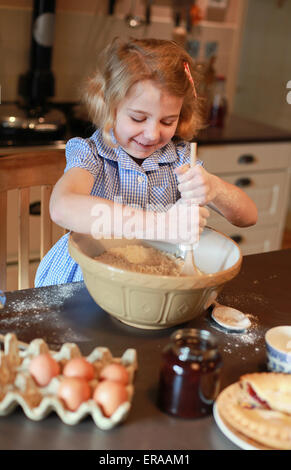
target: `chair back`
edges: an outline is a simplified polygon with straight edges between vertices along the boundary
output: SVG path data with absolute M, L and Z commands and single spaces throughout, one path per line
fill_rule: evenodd
M 40 245 L 40 260 L 52 246 L 52 221 L 49 214 L 49 201 L 52 189 L 57 180 L 62 176 L 65 166 L 65 154 L 64 150 L 45 150 L 47 151 L 24 152 L 0 157 L 0 289 L 6 290 L 7 276 L 7 235 L 7 211 L 8 191 L 18 189 L 18 289 L 25 289 L 31 287 L 29 284 L 29 224 L 30 188 L 38 186 L 41 188 Z

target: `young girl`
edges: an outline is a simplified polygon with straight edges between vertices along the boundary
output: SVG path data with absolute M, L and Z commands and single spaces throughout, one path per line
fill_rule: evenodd
M 210 212 L 204 206 L 210 202 L 232 223 L 239 226 L 248 226 L 256 223 L 257 215 L 256 207 L 250 198 L 240 189 L 207 172 L 199 163 L 193 168 L 186 167 L 190 158 L 190 141 L 202 126 L 200 100 L 196 92 L 196 79 L 191 57 L 179 46 L 171 41 L 148 39 L 123 41 L 117 38 L 107 48 L 97 71 L 87 84 L 85 90 L 85 99 L 92 122 L 98 127 L 89 139 L 75 138 L 69 140 L 66 146 L 67 163 L 64 174 L 54 187 L 50 203 L 50 212 L 53 221 L 64 228 L 81 233 L 91 234 L 99 207 L 106 207 L 113 218 L 116 205 L 121 209 L 129 206 L 143 220 L 152 210 L 154 231 L 162 209 L 166 212 L 164 240 L 178 242 L 172 237 L 168 215 L 185 200 L 191 212 L 193 206 L 188 202 L 194 199 L 199 208 L 193 213 L 201 234 Z M 68 234 L 65 234 L 52 248 L 40 263 L 35 280 L 35 287 L 83 280 L 81 270 L 68 253 Z M 112 224 L 108 233 L 102 235 L 116 237 L 116 224 Z M 118 236 L 124 235 L 122 217 L 118 229 Z M 193 229 L 188 242 L 195 240 Z

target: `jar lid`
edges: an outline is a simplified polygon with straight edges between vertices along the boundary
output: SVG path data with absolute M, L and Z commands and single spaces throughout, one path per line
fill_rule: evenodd
M 176 352 L 179 356 L 179 360 L 183 361 L 200 358 L 207 358 L 217 352 L 218 344 L 216 339 L 213 334 L 206 330 L 193 329 L 189 328 L 190 329 L 184 328 L 186 329 L 180 329 L 175 332 L 171 335 L 171 339 L 174 343 Z

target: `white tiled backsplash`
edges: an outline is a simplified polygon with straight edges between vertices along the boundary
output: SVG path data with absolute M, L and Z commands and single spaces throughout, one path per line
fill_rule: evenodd
M 83 79 L 94 69 L 98 59 L 98 54 L 110 40 L 116 36 L 154 37 L 168 39 L 172 39 L 173 26 L 171 9 L 162 6 L 155 10 L 151 26 L 141 26 L 135 29 L 129 28 L 126 24 L 124 18 L 127 8 L 122 15 L 117 9 L 115 17 L 106 16 L 97 6 L 95 13 L 75 11 L 57 11 L 56 18 L 52 68 L 55 76 L 56 88 L 54 101 L 78 101 L 78 89 Z M 32 13 L 31 9 L 0 7 L 0 73 L 2 101 L 9 101 L 18 99 L 17 85 L 19 75 L 28 71 L 29 61 L 31 17 Z M 227 76 L 231 67 L 230 56 L 234 31 L 233 23 L 227 23 L 225 27 L 212 28 L 213 26 L 194 27 L 192 37 L 200 40 L 202 45 L 207 41 L 218 41 L 218 56 L 216 64 L 217 73 Z

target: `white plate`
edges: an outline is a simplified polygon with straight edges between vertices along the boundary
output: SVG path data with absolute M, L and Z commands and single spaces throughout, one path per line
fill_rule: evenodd
M 251 444 L 244 440 L 239 437 L 231 431 L 228 427 L 222 420 L 219 414 L 218 409 L 215 402 L 213 409 L 213 415 L 217 425 L 224 435 L 237 446 L 244 450 L 260 450 L 259 448 L 251 445 Z

